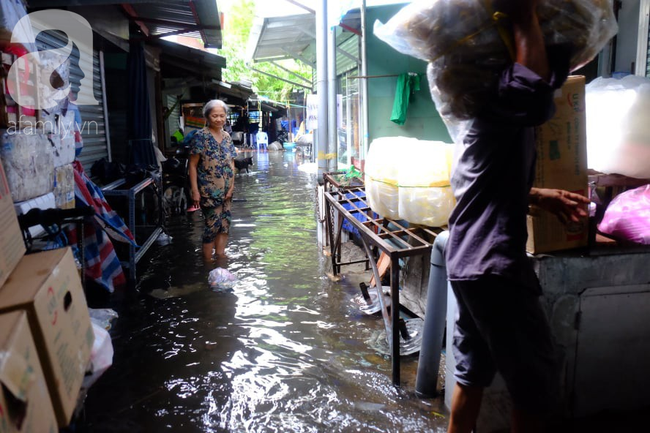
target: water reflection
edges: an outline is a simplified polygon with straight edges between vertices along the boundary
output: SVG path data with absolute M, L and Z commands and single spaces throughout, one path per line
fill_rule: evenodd
M 399 432 L 444 431 L 445 422 L 431 414 L 442 411 L 439 402 L 421 402 L 408 391 L 415 367 L 414 359 L 405 359 L 403 369 L 406 385 L 402 390 L 391 386 L 390 360 L 368 344 L 382 327 L 379 319 L 362 315 L 350 303 L 357 290 L 323 279 L 326 263 L 317 246 L 315 219 L 315 176 L 299 169 L 300 159 L 294 152 L 254 154 L 252 173 L 237 176 L 231 238 L 227 252 L 229 259 L 224 265 L 239 278 L 231 293 L 212 293 L 206 279 L 211 267 L 203 265 L 199 245 L 202 223 L 200 213 L 170 221 L 169 231 L 174 240 L 168 245 L 156 247 L 147 255 L 150 265 L 140 271 L 139 293 L 113 306 L 122 313 L 114 329 L 115 365 L 91 391 L 81 431 L 104 432 L 157 432 L 167 430 L 189 432 L 317 432 L 328 431 Z

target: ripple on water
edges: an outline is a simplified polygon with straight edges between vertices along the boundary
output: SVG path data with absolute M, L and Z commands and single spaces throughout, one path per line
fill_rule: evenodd
M 115 339 L 115 364 L 87 401 L 101 401 L 95 414 L 87 409 L 87 417 L 93 433 L 113 431 L 292 432 L 444 432 L 445 421 L 432 416 L 432 411 L 443 411 L 435 404 L 424 402 L 391 385 L 390 359 L 368 343 L 382 328 L 381 320 L 353 311 L 351 300 L 357 291 L 322 277 L 326 259 L 321 257 L 316 238 L 315 176 L 297 170 L 296 154 L 266 153 L 253 155 L 257 166 L 254 174 L 236 177 L 236 196 L 244 200 L 233 203 L 233 220 L 226 267 L 239 278 L 231 293 L 210 292 L 206 279 L 214 265 L 203 265 L 200 241 L 202 222 L 200 212 L 170 220 L 166 230 L 173 240 L 167 245 L 155 246 L 147 255 L 148 266 L 139 266 L 140 278 L 137 288 L 143 296 L 120 315 L 121 337 Z

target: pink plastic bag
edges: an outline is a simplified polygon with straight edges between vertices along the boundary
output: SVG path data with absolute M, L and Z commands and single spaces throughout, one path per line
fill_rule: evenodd
M 598 227 L 601 232 L 608 234 L 619 239 L 626 240 L 641 244 L 650 245 L 650 185 L 646 185 L 618 195 L 609 205 L 601 222 Z

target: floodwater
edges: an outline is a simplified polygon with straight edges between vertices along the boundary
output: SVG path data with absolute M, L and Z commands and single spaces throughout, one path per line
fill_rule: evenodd
M 231 292 L 213 292 L 208 285 L 208 272 L 216 265 L 204 266 L 200 252 L 201 213 L 172 218 L 168 227 L 172 243 L 154 246 L 139 264 L 137 290 L 112 296 L 112 306 L 121 315 L 111 331 L 115 350 L 114 365 L 91 389 L 76 431 L 83 432 L 401 432 L 446 432 L 446 422 L 440 400 L 419 400 L 413 392 L 417 357 L 402 358 L 402 387 L 392 386 L 390 358 L 377 349 L 376 340 L 381 340 L 382 320 L 361 314 L 351 301 L 360 291 L 349 282 L 333 282 L 325 276 L 330 269 L 317 244 L 315 213 L 316 176 L 300 170 L 300 159 L 294 152 L 255 153 L 252 173 L 237 176 L 227 263 L 218 263 L 239 277 Z

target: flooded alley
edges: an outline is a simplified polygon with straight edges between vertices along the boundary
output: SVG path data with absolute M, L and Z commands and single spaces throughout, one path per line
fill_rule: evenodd
M 233 209 L 233 223 L 227 252 L 227 267 L 239 280 L 231 292 L 213 292 L 208 285 L 209 267 L 204 266 L 200 252 L 201 213 L 171 219 L 167 230 L 173 241 L 153 247 L 140 264 L 137 291 L 115 296 L 111 306 L 121 314 L 111 331 L 115 349 L 114 366 L 91 388 L 78 431 L 89 432 L 356 432 L 442 432 L 447 430 L 441 400 L 419 400 L 413 392 L 417 356 L 402 359 L 402 389 L 392 386 L 390 358 L 379 350 L 383 327 L 379 318 L 363 316 L 350 302 L 360 291 L 352 283 L 333 283 L 327 277 L 329 262 L 318 250 L 316 230 L 316 176 L 301 170 L 299 157 L 293 152 L 253 153 L 254 163 L 250 174 L 237 175 Z

